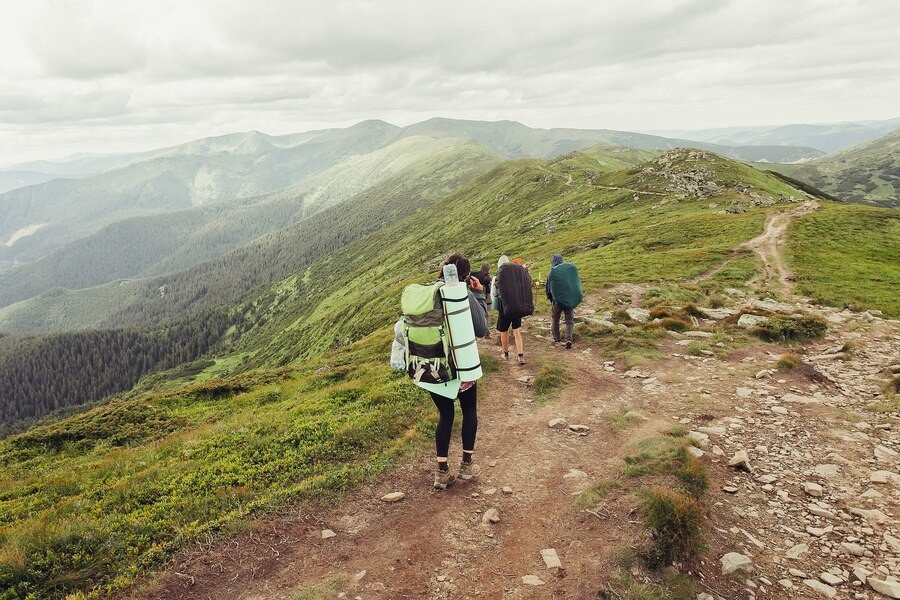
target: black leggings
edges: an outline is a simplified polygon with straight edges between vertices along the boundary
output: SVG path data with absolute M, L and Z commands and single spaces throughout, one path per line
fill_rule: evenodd
M 434 393 L 430 394 L 440 414 L 435 434 L 436 456 L 442 458 L 448 456 L 454 416 L 454 400 Z M 477 428 L 477 384 L 458 395 L 459 401 L 462 412 L 462 448 L 466 451 L 474 451 Z

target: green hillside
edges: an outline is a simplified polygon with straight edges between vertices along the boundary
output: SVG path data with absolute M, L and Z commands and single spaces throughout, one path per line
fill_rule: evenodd
M 682 149 L 651 157 L 614 149 L 591 149 L 548 161 L 529 159 L 506 162 L 445 194 L 415 195 L 417 211 L 401 210 L 375 223 L 374 218 L 393 205 L 388 197 L 340 206 L 342 220 L 321 221 L 320 236 L 342 224 L 345 237 L 311 242 L 287 276 L 257 289 L 250 298 L 221 310 L 240 318 L 228 342 L 206 354 L 203 361 L 146 377 L 136 389 L 83 413 L 43 423 L 0 440 L 0 587 L 8 597 L 26 596 L 57 598 L 79 590 L 100 595 L 123 587 L 205 533 L 238 527 L 247 514 L 276 507 L 289 499 L 329 500 L 356 482 L 370 478 L 417 440 L 430 415 L 416 390 L 385 364 L 401 288 L 409 282 L 432 280 L 440 260 L 454 250 L 493 264 L 502 252 L 535 262 L 534 273 L 542 276 L 551 254 L 558 251 L 578 263 L 588 293 L 615 282 L 650 282 L 664 290 L 729 258 L 733 246 L 760 233 L 767 213 L 790 208 L 801 194 L 774 176 L 710 153 Z M 882 217 L 861 207 L 824 204 L 821 220 L 826 224 Z M 828 269 L 808 262 L 802 243 L 794 256 L 800 275 Z M 864 281 L 881 299 L 895 282 L 892 276 Z M 896 251 L 895 226 L 873 229 L 891 253 Z M 267 242 L 286 252 L 305 237 L 278 237 Z M 709 289 L 735 283 L 714 278 Z M 331 208 L 307 220 L 325 219 Z M 827 253 L 830 261 L 844 260 L 837 253 Z
M 215 259 L 268 233 L 286 227 L 322 210 L 351 198 L 388 179 L 408 172 L 415 175 L 420 164 L 432 164 L 446 157 L 458 163 L 457 152 L 468 143 L 454 138 L 437 139 L 417 136 L 404 138 L 372 152 L 348 157 L 332 167 L 296 185 L 262 196 L 218 203 L 164 214 L 127 219 L 111 224 L 95 234 L 79 239 L 34 262 L 0 273 L 0 307 L 27 299 L 55 288 L 80 289 L 124 278 L 141 278 L 183 271 L 195 264 Z M 15 317 L 20 311 L 7 311 L 0 318 L 0 331 L 26 331 L 61 328 L 76 328 L 95 324 L 100 319 L 76 319 L 70 324 L 49 322 L 50 327 L 34 327 L 34 317 Z M 68 297 L 77 305 L 81 297 L 71 294 L 55 295 L 53 305 L 58 306 Z M 45 302 L 33 302 L 20 309 L 35 314 Z
M 791 165 L 785 164 L 759 165 L 808 183 L 842 200 L 887 207 L 900 207 L 900 129 L 889 134 L 846 150 L 804 163 Z

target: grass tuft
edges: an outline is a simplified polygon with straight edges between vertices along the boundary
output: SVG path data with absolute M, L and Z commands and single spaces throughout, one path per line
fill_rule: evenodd
M 678 491 L 658 486 L 654 486 L 648 490 L 643 490 L 641 511 L 645 524 L 653 533 L 654 545 L 647 556 L 650 568 L 658 569 L 677 560 L 690 560 L 699 553 L 702 548 L 701 530 L 702 518 L 702 507 L 698 501 Z
M 567 384 L 570 379 L 570 375 L 567 369 L 563 366 L 557 363 L 545 363 L 540 368 L 534 379 L 534 388 L 537 395 L 537 401 L 544 402 L 551 400 L 559 390 Z
M 780 355 L 776 365 L 777 368 L 782 371 L 788 371 L 797 368 L 801 363 L 801 359 L 798 355 L 791 353 Z
M 699 342 L 695 341 L 690 343 L 687 347 L 686 351 L 688 355 L 693 356 L 701 356 L 704 345 Z

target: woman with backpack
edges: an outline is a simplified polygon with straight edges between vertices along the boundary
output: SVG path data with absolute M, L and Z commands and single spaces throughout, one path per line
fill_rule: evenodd
M 428 389 L 429 393 L 439 413 L 439 419 L 435 430 L 436 466 L 434 481 L 434 488 L 438 490 L 447 489 L 456 479 L 468 480 L 480 474 L 480 467 L 473 462 L 478 421 L 477 416 L 477 383 L 473 381 L 458 381 L 458 373 L 455 380 L 450 382 L 459 385 L 457 396 L 462 413 L 461 435 L 462 439 L 462 459 L 457 473 L 450 473 L 448 456 L 455 413 L 454 399 Z M 488 333 L 487 309 L 484 300 L 484 288 L 478 279 L 471 274 L 471 267 L 467 258 L 459 254 L 453 254 L 442 265 L 455 265 L 459 282 L 467 282 L 468 305 L 475 337 L 484 338 Z M 402 346 L 412 347 L 408 340 L 404 340 L 402 331 L 404 326 L 401 320 L 395 328 L 395 344 Z M 407 358 L 403 361 L 392 359 L 392 363 L 397 362 L 408 368 Z M 438 279 L 443 280 L 443 273 Z
M 498 261 L 498 273 L 493 279 L 491 292 L 493 308 L 498 311 L 497 329 L 500 334 L 500 338 L 504 361 L 509 359 L 509 329 L 512 328 L 516 348 L 518 356 L 518 364 L 522 365 L 526 364 L 524 356 L 524 344 L 521 332 L 522 317 L 533 312 L 533 300 L 531 296 L 531 281 L 527 271 L 523 266 L 511 262 L 507 255 L 502 255 Z M 508 275 L 516 275 L 510 278 L 521 284 L 514 289 L 509 289 L 505 293 L 508 299 L 519 296 L 518 300 L 522 307 L 505 307 L 502 299 L 501 282 Z M 526 308 L 530 303 L 530 311 Z

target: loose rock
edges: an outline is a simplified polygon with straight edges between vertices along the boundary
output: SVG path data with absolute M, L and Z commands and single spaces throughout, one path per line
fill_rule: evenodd
M 392 492 L 382 496 L 381 501 L 388 503 L 393 503 L 401 501 L 405 498 L 405 493 L 397 491 L 399 492 Z
M 748 573 L 753 571 L 753 564 L 750 558 L 742 554 L 734 552 L 729 552 L 721 557 L 720 561 L 722 566 L 722 574 L 727 575 L 739 571 L 747 572 Z

